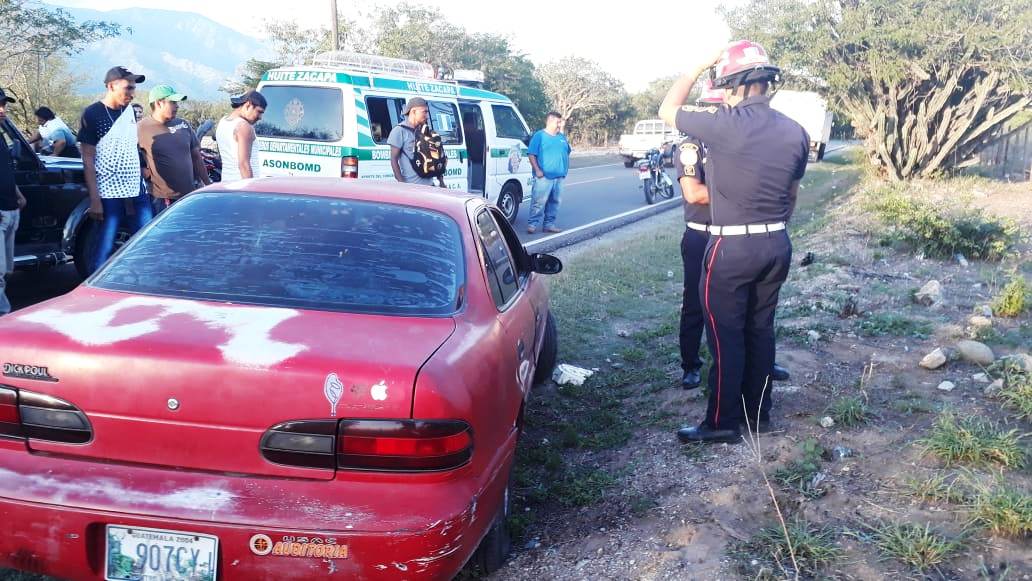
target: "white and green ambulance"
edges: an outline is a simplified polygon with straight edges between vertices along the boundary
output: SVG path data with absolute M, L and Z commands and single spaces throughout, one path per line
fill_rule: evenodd
M 419 95 L 428 101 L 430 124 L 442 136 L 449 161 L 444 183 L 450 188 L 479 194 L 496 203 L 510 221 L 514 221 L 523 197 L 529 194 L 532 171 L 527 155 L 530 132 L 515 105 L 506 96 L 454 81 L 435 80 L 432 67 L 418 62 L 344 52 L 331 52 L 316 57 L 311 65 L 281 67 L 266 72 L 258 88 L 269 103 L 263 118 L 256 128 L 262 176 L 283 175 L 340 177 L 379 180 L 394 180 L 387 139 L 392 128 L 403 120 L 401 109 L 408 99 Z M 475 81 L 475 71 L 455 71 L 458 79 L 465 73 Z

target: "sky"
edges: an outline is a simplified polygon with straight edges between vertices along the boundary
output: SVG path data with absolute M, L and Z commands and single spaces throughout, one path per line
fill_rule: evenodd
M 626 2 L 596 3 L 565 2 L 553 0 L 523 0 L 498 4 L 498 10 L 486 9 L 484 3 L 472 1 L 438 0 L 435 4 L 452 23 L 465 27 L 468 31 L 500 34 L 509 37 L 514 47 L 539 64 L 571 55 L 592 59 L 621 81 L 631 93 L 643 89 L 653 79 L 684 72 L 697 52 L 709 53 L 731 40 L 725 22 L 716 12 L 720 0 L 653 0 L 639 4 Z M 134 7 L 171 9 L 197 13 L 249 35 L 261 37 L 265 20 L 294 20 L 306 27 L 321 26 L 329 20 L 330 0 L 247 0 L 179 0 L 171 4 L 157 5 L 136 0 L 48 0 L 49 4 L 106 10 Z M 396 4 L 398 0 L 338 0 L 338 11 L 360 22 L 382 4 Z

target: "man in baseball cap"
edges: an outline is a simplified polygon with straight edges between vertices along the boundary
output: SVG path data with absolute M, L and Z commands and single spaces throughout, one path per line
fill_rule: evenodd
M 4 104 L 11 103 L 16 103 L 17 101 L 16 99 L 8 96 L 6 94 L 2 88 L 0 88 L 0 103 Z
M 386 143 L 391 147 L 390 161 L 395 178 L 398 182 L 428 185 L 433 185 L 434 178 L 421 176 L 416 170 L 412 161 L 416 153 L 417 134 L 428 121 L 428 103 L 423 97 L 414 97 L 409 99 L 403 107 L 401 112 L 405 119 L 400 123 L 392 128 Z M 440 187 L 446 187 L 442 176 L 438 176 L 437 180 Z
M 200 146 L 195 134 L 187 122 L 177 117 L 179 104 L 188 98 L 169 85 L 164 84 L 155 87 L 149 92 L 148 99 L 150 114 L 138 122 L 138 142 L 144 153 L 149 171 L 145 175 L 158 212 L 194 189 L 197 181 L 207 186 L 210 182 L 200 154 Z
M 113 82 L 121 80 L 125 80 L 130 81 L 134 84 L 144 83 L 145 79 L 145 75 L 137 75 L 131 72 L 126 68 L 122 66 L 117 66 L 108 70 L 105 76 L 104 83 L 108 85 Z
M 153 212 L 150 196 L 142 179 L 142 170 L 139 158 L 136 115 L 131 108 L 137 85 L 145 80 L 144 75 L 136 75 L 124 67 L 118 66 L 110 69 L 105 76 L 106 93 L 102 99 L 85 108 L 81 117 L 78 137 L 83 160 L 85 180 L 90 197 L 89 216 L 99 222 L 98 238 L 87 264 L 87 270 L 92 273 L 109 257 L 114 248 L 114 241 L 120 227 L 125 224 L 133 234 L 151 219 Z M 126 215 L 125 200 L 132 202 L 134 209 L 133 215 Z

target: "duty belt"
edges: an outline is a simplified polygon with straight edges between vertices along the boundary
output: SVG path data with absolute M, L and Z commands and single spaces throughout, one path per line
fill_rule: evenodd
M 708 232 L 710 228 L 708 224 L 701 223 L 688 221 L 686 224 L 689 229 L 691 229 L 704 232 Z
M 712 235 L 721 236 L 727 236 L 751 234 L 758 234 L 785 230 L 786 226 L 786 222 L 779 222 L 770 224 L 742 225 L 719 226 L 715 225 L 709 226 L 708 230 Z

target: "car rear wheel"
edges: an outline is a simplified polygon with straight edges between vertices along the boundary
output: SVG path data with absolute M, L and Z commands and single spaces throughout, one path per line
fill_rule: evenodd
M 472 558 L 471 562 L 478 572 L 483 575 L 488 575 L 500 569 L 505 563 L 511 551 L 511 538 L 507 522 L 509 511 L 511 477 L 506 485 L 501 505 L 495 517 Z
M 558 342 L 557 322 L 552 313 L 549 312 L 547 317 L 542 348 L 537 363 L 533 380 L 535 385 L 541 384 L 549 379 L 552 375 L 557 362 Z
M 502 188 L 497 200 L 497 206 L 502 212 L 506 219 L 510 224 L 515 223 L 519 208 L 520 202 L 520 193 L 519 188 L 514 182 L 508 182 Z

